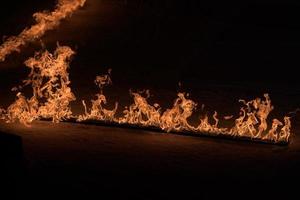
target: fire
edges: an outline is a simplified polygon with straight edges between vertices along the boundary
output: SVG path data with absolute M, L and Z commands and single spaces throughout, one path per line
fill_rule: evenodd
M 134 100 L 134 103 L 128 107 L 125 107 L 125 109 L 123 112 L 124 116 L 119 119 L 116 120 L 117 122 L 122 124 L 126 123 L 131 124 L 135 124 L 143 126 L 153 126 L 157 127 L 161 124 L 160 119 L 161 114 L 160 113 L 161 108 L 160 107 L 157 103 L 153 105 L 153 106 L 148 103 L 147 100 L 150 96 L 150 94 L 149 90 L 145 90 L 147 91 L 135 92 L 130 91 L 130 93 Z M 147 96 L 143 97 L 143 92 Z
M 8 55 L 14 52 L 19 52 L 21 47 L 40 38 L 48 31 L 54 29 L 59 26 L 60 22 L 67 17 L 71 15 L 79 8 L 84 6 L 86 0 L 59 0 L 54 11 L 50 12 L 46 11 L 38 12 L 32 15 L 35 19 L 36 23 L 29 28 L 25 28 L 18 36 L 12 36 L 6 39 L 5 39 L 4 43 L 0 46 L 0 61 L 4 61 Z
M 272 142 L 276 143 L 281 142 L 289 142 L 291 134 L 291 122 L 290 117 L 284 117 L 283 122 L 273 118 L 271 126 L 268 125 L 268 117 L 273 108 L 269 94 L 264 94 L 264 99 L 258 98 L 249 101 L 239 100 L 242 105 L 239 116 L 235 119 L 233 115 L 224 117 L 223 120 L 234 120 L 233 127 L 219 127 L 220 121 L 217 110 L 211 117 L 207 114 L 203 115 L 199 120 L 199 124 L 194 126 L 189 123 L 189 118 L 194 114 L 197 109 L 197 103 L 189 98 L 189 94 L 182 93 L 178 93 L 172 107 L 163 111 L 159 104 L 156 103 L 152 105 L 147 102 L 150 97 L 150 90 L 134 92 L 130 91 L 130 94 L 133 98 L 133 103 L 123 109 L 121 117 L 116 117 L 119 102 L 115 102 L 115 106 L 112 110 L 106 109 L 107 99 L 104 93 L 104 88 L 108 85 L 112 84 L 111 73 L 109 69 L 107 74 L 101 76 L 97 76 L 95 82 L 99 89 L 95 99 L 91 101 L 91 108 L 88 108 L 86 102 L 82 101 L 84 107 L 85 113 L 78 116 L 73 116 L 70 106 L 70 102 L 77 100 L 71 90 L 68 70 L 69 68 L 70 58 L 76 53 L 68 46 L 58 46 L 52 55 L 49 51 L 38 52 L 31 58 L 25 61 L 25 65 L 31 70 L 27 79 L 23 81 L 23 85 L 13 89 L 14 91 L 18 91 L 25 87 L 30 85 L 32 88 L 32 96 L 28 98 L 20 92 L 18 92 L 16 101 L 9 106 L 6 110 L 0 108 L 0 119 L 3 119 L 10 123 L 18 121 L 28 127 L 33 121 L 41 119 L 50 119 L 56 123 L 67 120 L 72 117 L 80 122 L 90 120 L 94 120 L 111 123 L 126 124 L 144 127 L 153 127 L 168 132 L 187 132 L 195 134 L 214 135 L 220 135 L 232 137 L 238 137 Z
M 23 81 L 23 85 L 12 89 L 17 92 L 16 99 L 7 109 L 0 108 L 0 120 L 4 120 L 8 123 L 19 122 L 29 127 L 33 121 L 43 119 L 50 119 L 55 123 L 74 118 L 79 122 L 90 120 L 94 120 L 111 123 L 126 124 L 144 127 L 150 127 L 162 130 L 166 132 L 187 132 L 200 135 L 220 135 L 230 137 L 238 137 L 276 143 L 282 142 L 285 143 L 289 142 L 291 137 L 291 117 L 285 116 L 282 121 L 273 118 L 270 126 L 269 114 L 274 110 L 269 95 L 264 93 L 264 99 L 258 98 L 249 101 L 239 100 L 242 104 L 239 115 L 234 119 L 234 115 L 224 116 L 223 119 L 219 119 L 217 110 L 211 117 L 209 114 L 201 115 L 198 126 L 190 124 L 189 119 L 195 114 L 198 104 L 189 98 L 189 94 L 179 92 L 171 108 L 165 110 L 157 103 L 151 105 L 148 101 L 151 95 L 149 90 L 140 91 L 134 92 L 130 90 L 130 94 L 133 99 L 133 103 L 123 109 L 121 117 L 116 117 L 119 105 L 116 101 L 114 108 L 110 110 L 106 108 L 107 104 L 107 99 L 104 93 L 104 88 L 108 85 L 112 84 L 111 73 L 109 69 L 107 74 L 96 77 L 95 84 L 99 88 L 99 92 L 95 95 L 95 99 L 91 100 L 91 108 L 89 108 L 84 100 L 82 102 L 85 113 L 74 117 L 69 103 L 76 100 L 75 96 L 71 90 L 68 70 L 69 68 L 70 60 L 75 53 L 70 47 L 58 45 L 53 54 L 48 51 L 37 52 L 33 57 L 25 61 L 25 65 L 31 70 L 27 79 Z M 59 26 L 60 22 L 85 4 L 86 0 L 59 0 L 55 10 L 51 12 L 38 12 L 33 15 L 37 23 L 24 30 L 17 36 L 13 36 L 6 39 L 0 47 L 0 61 L 4 61 L 7 56 L 13 52 L 18 52 L 22 46 L 40 38 L 49 30 L 51 30 Z M 29 99 L 20 91 L 27 86 L 31 86 L 32 90 L 32 95 Z M 231 127 L 221 127 L 220 125 L 223 120 L 232 120 L 235 124 Z M 201 106 L 203 111 L 204 105 Z
M 116 112 L 118 107 L 118 102 L 115 103 L 115 108 L 112 110 L 105 109 L 104 106 L 107 102 L 105 95 L 103 94 L 103 90 L 106 85 L 108 85 L 112 84 L 111 78 L 110 77 L 111 73 L 111 69 L 110 68 L 107 75 L 99 76 L 96 77 L 95 83 L 99 88 L 100 89 L 99 93 L 94 96 L 96 96 L 96 100 L 91 100 L 92 106 L 89 113 L 87 107 L 87 106 L 84 100 L 82 102 L 83 105 L 85 110 L 85 114 L 83 115 L 79 115 L 78 120 L 77 118 L 78 121 L 93 120 L 97 120 L 114 121 Z
M 37 113 L 38 107 L 38 103 L 36 99 L 34 97 L 30 99 L 28 99 L 23 95 L 20 93 L 18 93 L 17 96 L 17 100 L 12 104 L 8 107 L 7 112 L 7 122 L 9 123 L 18 121 L 26 126 L 27 126 L 35 120 L 36 120 L 38 116 Z
M 167 110 L 162 114 L 161 119 L 161 128 L 169 132 L 172 131 L 189 131 L 194 130 L 194 126 L 193 128 L 188 122 L 187 119 L 193 114 L 193 110 L 196 108 L 197 104 L 193 101 L 189 99 L 187 99 L 186 95 L 183 93 L 178 93 L 178 97 L 175 101 L 172 108 Z
M 130 94 L 133 98 L 133 104 L 126 106 L 122 112 L 123 116 L 119 118 L 115 117 L 118 106 L 118 102 L 113 110 L 108 110 L 103 107 L 107 102 L 103 90 L 104 87 L 112 83 L 110 76 L 111 74 L 111 70 L 107 75 L 101 76 L 97 76 L 95 83 L 100 87 L 100 93 L 96 95 L 97 99 L 92 101 L 92 107 L 90 112 L 87 111 L 87 107 L 84 101 L 85 114 L 78 117 L 78 121 L 93 120 L 98 120 L 106 122 L 115 122 L 121 124 L 126 124 L 135 125 L 143 127 L 154 127 L 169 132 L 188 132 L 197 134 L 214 135 L 221 135 L 233 137 L 240 137 L 252 139 L 256 139 L 274 142 L 289 142 L 291 133 L 291 124 L 290 117 L 284 117 L 284 123 L 275 118 L 270 128 L 269 127 L 267 121 L 269 114 L 274 108 L 271 103 L 271 100 L 268 94 L 264 94 L 264 99 L 258 98 L 249 101 L 239 100 L 243 105 L 240 110 L 240 114 L 235 120 L 234 126 L 231 128 L 218 126 L 220 121 L 217 110 L 211 117 L 206 114 L 198 121 L 200 121 L 199 125 L 195 127 L 188 122 L 188 120 L 193 114 L 197 107 L 197 103 L 190 99 L 188 94 L 182 93 L 178 93 L 178 97 L 174 101 L 173 107 L 163 112 L 161 107 L 156 102 L 153 106 L 147 102 L 150 97 L 150 90 L 135 92 L 130 91 Z M 230 120 L 235 117 L 233 115 L 224 117 L 225 120 Z M 214 121 L 210 124 L 210 117 Z
M 247 102 L 243 100 L 239 100 L 246 106 L 241 108 L 240 115 L 235 121 L 235 125 L 230 131 L 231 134 L 235 136 L 244 136 L 252 138 L 257 138 L 275 141 L 275 142 L 282 141 L 289 141 L 290 134 L 291 122 L 289 117 L 284 117 L 284 124 L 277 119 L 273 119 L 272 128 L 267 132 L 268 127 L 267 120 L 269 113 L 275 108 L 271 104 L 270 98 L 268 94 L 264 94 L 265 100 L 258 98 Z M 281 127 L 281 130 L 277 130 Z
M 0 107 L 0 120 L 5 120 L 5 118 L 6 110 Z
M 69 67 L 69 61 L 74 52 L 71 48 L 64 46 L 58 46 L 53 55 L 47 51 L 43 52 L 37 52 L 34 57 L 28 59 L 25 64 L 31 71 L 27 79 L 23 81 L 25 84 L 19 87 L 20 89 L 31 84 L 33 96 L 28 100 L 20 91 L 17 95 L 17 100 L 8 107 L 6 117 L 7 115 L 7 122 L 13 122 L 18 121 L 28 126 L 32 121 L 43 118 L 46 119 L 52 119 L 53 122 L 58 122 L 71 117 L 72 113 L 69 104 L 76 99 L 69 86 L 70 84 L 68 69 Z M 18 88 L 14 88 L 13 90 L 18 90 Z

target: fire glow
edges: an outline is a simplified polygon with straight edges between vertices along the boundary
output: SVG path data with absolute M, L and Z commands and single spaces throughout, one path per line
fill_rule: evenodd
M 265 93 L 263 99 L 259 98 L 249 101 L 239 100 L 243 105 L 240 110 L 240 114 L 235 120 L 234 126 L 230 128 L 219 127 L 218 111 L 212 116 L 207 115 L 199 120 L 199 126 L 192 126 L 188 121 L 196 108 L 197 103 L 187 97 L 188 95 L 180 92 L 174 102 L 172 107 L 164 111 L 158 104 L 150 105 L 147 100 L 150 96 L 150 91 L 131 93 L 134 103 L 123 110 L 123 116 L 119 117 L 115 116 L 118 109 L 118 103 L 115 103 L 115 108 L 111 110 L 106 109 L 107 100 L 103 90 L 105 86 L 112 83 L 110 70 L 106 75 L 96 77 L 95 83 L 100 90 L 95 99 L 91 101 L 92 107 L 88 108 L 86 102 L 82 101 L 84 107 L 85 113 L 78 116 L 73 116 L 70 106 L 70 102 L 75 101 L 75 97 L 71 90 L 68 70 L 70 58 L 74 55 L 74 51 L 70 47 L 64 46 L 58 46 L 53 54 L 47 51 L 43 52 L 37 52 L 33 57 L 28 59 L 25 64 L 31 71 L 27 79 L 23 81 L 23 85 L 12 89 L 18 91 L 27 86 L 31 86 L 33 96 L 29 98 L 25 97 L 21 92 L 18 92 L 16 101 L 9 106 L 7 110 L 2 109 L 0 118 L 4 120 L 8 123 L 19 122 L 27 126 L 35 120 L 50 119 L 55 123 L 71 119 L 75 119 L 78 122 L 84 122 L 92 120 L 108 123 L 127 124 L 142 127 L 153 127 L 168 132 L 186 132 L 201 135 L 221 136 L 245 138 L 252 140 L 257 140 L 275 143 L 289 143 L 291 134 L 291 122 L 289 117 L 284 117 L 283 122 L 277 119 L 273 119 L 271 126 L 268 125 L 267 120 L 269 114 L 274 108 L 271 103 L 269 95 Z M 228 120 L 232 117 L 224 117 L 224 120 Z M 214 123 L 210 123 L 210 118 L 214 120 Z
M 197 103 L 190 99 L 188 94 L 179 92 L 172 106 L 165 110 L 158 104 L 149 104 L 150 91 L 138 92 L 132 92 L 129 94 L 133 97 L 134 103 L 126 107 L 122 111 L 123 115 L 120 117 L 116 117 L 117 110 L 120 110 L 118 101 L 115 103 L 115 107 L 111 110 L 105 108 L 107 101 L 104 91 L 104 87 L 112 83 L 111 76 L 111 69 L 108 74 L 96 77 L 95 83 L 99 88 L 99 93 L 95 95 L 95 99 L 91 100 L 91 108 L 88 107 L 86 102 L 82 101 L 83 107 L 85 112 L 80 115 L 73 115 L 69 104 L 77 99 L 71 90 L 68 70 L 71 57 L 76 53 L 68 46 L 58 46 L 54 53 L 46 51 L 36 52 L 34 56 L 25 61 L 25 64 L 31 71 L 27 79 L 23 81 L 23 85 L 12 89 L 17 92 L 15 101 L 6 109 L 0 109 L 0 119 L 8 123 L 19 122 L 29 127 L 32 122 L 36 120 L 50 119 L 55 123 L 66 121 L 74 120 L 79 123 L 94 121 L 112 124 L 135 126 L 145 128 L 150 127 L 167 132 L 171 132 L 188 133 L 196 135 L 221 136 L 233 138 L 241 138 L 251 140 L 255 140 L 272 143 L 286 144 L 290 141 L 291 135 L 291 122 L 290 117 L 285 116 L 282 121 L 275 119 L 268 125 L 268 117 L 273 108 L 269 95 L 265 93 L 263 98 L 258 98 L 249 101 L 239 100 L 242 105 L 239 116 L 235 118 L 228 116 L 221 118 L 218 117 L 216 110 L 212 116 L 206 115 L 198 120 L 198 126 L 191 125 L 188 120 L 193 114 L 197 107 Z M 69 16 L 76 10 L 84 5 L 87 0 L 59 0 L 55 10 L 51 12 L 41 12 L 33 14 L 37 23 L 31 27 L 24 30 L 18 36 L 8 37 L 0 47 L 0 61 L 4 61 L 9 54 L 20 51 L 21 47 L 33 41 L 42 37 L 46 31 L 56 28 L 59 24 L 61 20 Z M 220 127 L 220 120 L 234 120 L 234 125 L 231 127 Z M 32 88 L 32 96 L 29 98 L 22 93 L 22 89 L 29 86 Z

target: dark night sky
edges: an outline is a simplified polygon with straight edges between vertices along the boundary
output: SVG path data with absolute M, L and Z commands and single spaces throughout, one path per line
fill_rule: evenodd
M 116 4 L 123 10 L 117 21 L 111 26 L 120 27 L 117 31 L 108 28 L 104 30 L 100 27 L 92 26 L 88 38 L 83 37 L 82 41 L 73 41 L 73 45 L 77 47 L 81 53 L 77 59 L 84 62 L 89 59 L 96 63 L 96 59 L 100 56 L 101 60 L 100 65 L 108 66 L 114 69 L 115 75 L 118 79 L 124 78 L 129 81 L 145 75 L 151 80 L 161 80 L 167 77 L 175 83 L 179 81 L 199 84 L 203 81 L 234 82 L 282 83 L 288 85 L 293 82 L 293 86 L 299 85 L 297 69 L 300 64 L 298 57 L 300 46 L 299 34 L 300 30 L 300 3 L 296 1 L 234 1 L 168 0 L 128 0 L 127 6 L 121 3 L 125 1 L 103 0 L 103 4 Z M 27 1 L 11 1 L 6 5 L 1 6 L 0 35 L 9 35 L 17 33 L 32 22 L 31 14 L 35 11 L 51 8 L 55 1 L 25 0 Z M 94 74 L 99 68 L 85 67 Z M 100 54 L 95 56 L 91 55 L 91 50 Z M 79 75 L 80 69 L 73 71 Z M 90 45 L 80 45 L 86 42 Z M 143 77 L 140 81 L 145 81 Z

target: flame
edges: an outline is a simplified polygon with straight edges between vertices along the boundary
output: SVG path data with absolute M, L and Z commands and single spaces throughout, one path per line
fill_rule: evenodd
M 126 123 L 131 124 L 136 124 L 144 126 L 153 126 L 158 127 L 160 124 L 160 116 L 161 116 L 160 112 L 161 108 L 160 107 L 157 103 L 153 105 L 153 106 L 148 103 L 147 100 L 150 96 L 150 94 L 149 90 L 145 90 L 147 91 L 135 92 L 130 91 L 130 93 L 134 100 L 134 103 L 128 107 L 125 107 L 125 109 L 123 112 L 124 116 L 119 119 L 115 120 L 118 122 L 122 124 Z M 145 94 L 146 96 L 144 97 L 141 95 Z
M 0 46 L 0 61 L 4 61 L 8 55 L 14 52 L 19 52 L 21 47 L 27 44 L 40 38 L 48 31 L 54 29 L 59 26 L 60 22 L 81 7 L 83 7 L 86 1 L 87 0 L 59 0 L 54 11 L 50 12 L 45 11 L 32 14 L 35 19 L 36 23 L 29 28 L 25 28 L 18 36 L 12 36 L 6 39 L 5 39 L 4 43 Z
M 30 84 L 33 90 L 33 96 L 28 100 L 20 91 L 17 95 L 17 100 L 7 108 L 7 122 L 13 122 L 18 121 L 28 126 L 33 121 L 42 118 L 52 119 L 53 122 L 58 122 L 71 117 L 72 113 L 69 104 L 76 99 L 74 95 L 71 91 L 68 71 L 69 65 L 69 60 L 72 55 L 74 55 L 74 51 L 70 48 L 65 46 L 58 46 L 53 55 L 47 51 L 36 53 L 34 57 L 28 59 L 25 64 L 31 71 L 27 79 L 23 81 L 24 85 L 18 88 L 22 88 Z
M 47 51 L 39 52 L 35 53 L 34 57 L 28 59 L 24 64 L 31 70 L 27 79 L 23 81 L 23 85 L 11 89 L 17 93 L 16 100 L 6 109 L 0 108 L 0 119 L 4 120 L 8 123 L 19 122 L 29 127 L 33 121 L 41 119 L 51 119 L 55 124 L 73 117 L 80 122 L 90 120 L 95 120 L 114 123 L 135 125 L 143 127 L 153 127 L 168 132 L 187 132 L 196 134 L 215 135 L 221 135 L 233 137 L 238 137 L 275 142 L 289 142 L 291 137 L 291 118 L 287 116 L 283 117 L 283 122 L 277 119 L 272 119 L 271 125 L 268 125 L 269 115 L 274 109 L 268 94 L 264 94 L 264 99 L 258 98 L 249 101 L 239 100 L 242 105 L 240 109 L 240 114 L 234 119 L 234 115 L 224 116 L 223 120 L 234 120 L 234 127 L 220 127 L 221 121 L 218 116 L 219 115 L 216 110 L 212 116 L 206 114 L 202 114 L 196 126 L 190 124 L 189 120 L 195 113 L 198 104 L 189 98 L 189 94 L 183 93 L 178 93 L 172 107 L 164 111 L 157 103 L 151 105 L 148 101 L 151 95 L 149 90 L 135 92 L 129 91 L 133 99 L 133 103 L 123 109 L 121 117 L 115 117 L 119 107 L 117 102 L 112 110 L 107 109 L 107 99 L 104 93 L 104 88 L 112 84 L 111 73 L 109 69 L 107 74 L 96 77 L 95 84 L 99 88 L 99 92 L 95 95 L 95 99 L 91 100 L 91 108 L 89 108 L 83 99 L 82 103 L 85 111 L 83 115 L 73 116 L 71 112 L 70 102 L 77 100 L 71 90 L 68 69 L 69 69 L 70 59 L 75 53 L 70 47 L 58 45 L 53 54 Z M 0 61 L 4 61 L 8 55 L 14 52 L 19 52 L 21 47 L 40 38 L 48 31 L 54 29 L 59 26 L 60 22 L 85 4 L 86 0 L 58 0 L 55 10 L 51 12 L 38 12 L 33 15 L 37 23 L 23 30 L 18 36 L 8 37 L 0 47 Z M 32 96 L 28 99 L 20 90 L 27 86 L 32 86 Z M 205 108 L 203 104 L 201 111 Z
M 240 114 L 235 120 L 234 126 L 231 128 L 218 126 L 220 121 L 217 110 L 210 118 L 206 113 L 200 120 L 199 125 L 195 127 L 190 124 L 188 120 L 193 114 L 197 107 L 197 103 L 190 99 L 188 94 L 182 93 L 178 93 L 178 96 L 175 100 L 172 108 L 168 109 L 164 112 L 162 112 L 162 108 L 156 102 L 153 106 L 147 102 L 150 97 L 150 90 L 135 92 L 130 91 L 130 94 L 133 98 L 133 104 L 126 106 L 122 112 L 123 116 L 119 118 L 115 117 L 118 106 L 118 102 L 113 110 L 106 110 L 103 106 L 107 103 L 106 98 L 103 92 L 103 87 L 112 83 L 111 81 L 110 72 L 106 75 L 102 76 L 97 76 L 95 83 L 100 87 L 100 93 L 96 95 L 97 99 L 92 101 L 92 107 L 90 113 L 87 112 L 87 108 L 84 100 L 85 115 L 80 115 L 77 121 L 84 121 L 90 119 L 114 122 L 121 124 L 126 124 L 137 125 L 143 127 L 154 127 L 169 132 L 173 131 L 178 132 L 191 132 L 199 134 L 220 135 L 224 135 L 236 137 L 243 137 L 253 139 L 257 139 L 275 142 L 289 142 L 291 133 L 291 124 L 290 117 L 284 117 L 284 124 L 277 119 L 274 119 L 270 129 L 268 131 L 268 125 L 267 120 L 270 113 L 274 108 L 271 103 L 271 100 L 268 94 L 264 94 L 264 99 L 258 98 L 249 101 L 239 100 L 243 105 L 240 110 Z M 224 120 L 229 120 L 235 117 L 231 115 L 229 116 L 224 116 Z M 213 123 L 209 122 L 212 117 Z M 202 105 L 202 111 L 204 106 Z
M 99 88 L 100 89 L 99 93 L 95 95 L 96 99 L 95 100 L 91 100 L 92 106 L 89 113 L 87 107 L 87 106 L 84 100 L 82 102 L 83 105 L 85 110 L 85 114 L 83 115 L 79 115 L 78 117 L 78 121 L 93 120 L 97 120 L 114 121 L 116 112 L 118 107 L 118 102 L 115 103 L 115 107 L 113 110 L 109 110 L 103 107 L 107 104 L 107 101 L 105 95 L 103 94 L 103 90 L 105 86 L 112 84 L 111 78 L 110 77 L 111 73 L 111 69 L 108 69 L 108 74 L 96 77 L 95 83 Z
M 291 133 L 291 124 L 290 117 L 284 117 L 284 122 L 280 122 L 278 119 L 274 119 L 270 129 L 268 126 L 268 117 L 270 113 L 274 108 L 271 103 L 271 100 L 268 94 L 264 94 L 264 99 L 258 98 L 249 101 L 239 100 L 243 105 L 240 110 L 240 114 L 235 120 L 234 126 L 231 128 L 218 126 L 220 121 L 217 110 L 211 117 L 206 114 L 200 120 L 199 125 L 195 127 L 190 124 L 188 120 L 193 114 L 197 107 L 197 103 L 190 99 L 188 94 L 182 93 L 178 93 L 178 96 L 175 100 L 172 108 L 168 109 L 164 112 L 162 112 L 162 108 L 157 103 L 153 105 L 149 104 L 148 101 L 150 94 L 149 90 L 138 92 L 134 92 L 130 91 L 130 94 L 133 98 L 134 103 L 129 106 L 126 106 L 123 112 L 123 116 L 119 118 L 114 117 L 117 110 L 117 102 L 115 109 L 108 112 L 112 115 L 107 115 L 105 110 L 102 105 L 107 104 L 102 88 L 100 94 L 97 94 L 97 100 L 92 100 L 92 107 L 91 112 L 79 117 L 79 121 L 83 121 L 88 119 L 92 119 L 116 122 L 122 124 L 126 124 L 137 125 L 143 127 L 155 127 L 168 132 L 191 132 L 196 134 L 225 135 L 235 137 L 242 137 L 252 139 L 257 139 L 275 142 L 289 142 Z M 111 84 L 110 72 L 108 75 L 97 77 L 95 82 L 102 83 L 98 85 L 101 89 L 103 85 Z M 222 117 L 226 120 L 234 119 L 234 115 Z M 210 117 L 214 121 L 215 122 L 210 123 Z M 86 111 L 87 110 L 85 102 L 83 102 Z M 202 111 L 204 106 L 202 105 Z
M 9 123 L 18 121 L 26 126 L 27 126 L 35 120 L 38 119 L 38 114 L 37 116 L 38 108 L 38 103 L 36 98 L 34 97 L 33 97 L 30 99 L 26 99 L 26 97 L 21 93 L 19 93 L 15 96 L 17 96 L 17 100 L 12 104 L 8 107 L 7 112 L 7 122 Z
M 178 93 L 178 97 L 175 101 L 172 108 L 167 110 L 162 114 L 161 119 L 161 123 L 160 127 L 168 132 L 173 131 L 189 131 L 194 129 L 188 122 L 187 120 L 192 114 L 197 105 L 193 100 L 187 99 L 185 94 L 183 93 Z
M 247 107 L 242 107 L 240 111 L 240 115 L 235 121 L 235 125 L 230 131 L 231 134 L 235 136 L 244 136 L 252 138 L 258 138 L 266 140 L 271 140 L 276 142 L 281 141 L 288 142 L 290 137 L 291 122 L 289 117 L 284 117 L 284 124 L 277 119 L 273 119 L 272 126 L 270 130 L 266 132 L 268 128 L 267 119 L 270 112 L 275 108 L 271 104 L 270 98 L 268 94 L 264 94 L 265 101 L 259 98 L 246 102 L 245 100 L 239 100 Z M 281 130 L 278 133 L 278 128 L 283 126 Z
M 5 118 L 6 110 L 0 107 L 0 120 L 4 120 Z
M 198 104 L 189 98 L 189 94 L 183 93 L 178 94 L 171 108 L 163 110 L 158 103 L 151 105 L 148 101 L 151 95 L 149 90 L 134 92 L 130 90 L 130 94 L 133 99 L 133 103 L 123 109 L 121 117 L 116 117 L 118 106 L 118 101 L 112 110 L 107 109 L 107 99 L 104 93 L 104 87 L 112 84 L 111 73 L 111 68 L 106 75 L 96 76 L 95 85 L 99 88 L 99 92 L 95 95 L 95 99 L 91 100 L 91 108 L 88 107 L 85 101 L 82 101 L 85 113 L 77 116 L 72 116 L 72 112 L 70 106 L 70 102 L 75 101 L 75 97 L 71 90 L 68 70 L 70 59 L 75 53 L 69 46 L 58 46 L 53 55 L 47 51 L 41 52 L 37 52 L 33 57 L 28 59 L 25 64 L 31 71 L 27 79 L 23 81 L 23 85 L 12 89 L 18 91 L 27 86 L 30 85 L 33 89 L 31 98 L 27 98 L 20 92 L 17 93 L 17 98 L 15 102 L 9 106 L 7 110 L 0 109 L 0 119 L 4 119 L 9 123 L 18 121 L 28 127 L 34 120 L 45 119 L 52 119 L 53 122 L 57 123 L 73 117 L 80 122 L 88 120 L 95 120 L 114 123 L 135 125 L 143 127 L 153 127 L 168 132 L 187 132 L 196 134 L 215 135 L 220 135 L 232 137 L 239 137 L 274 142 L 289 142 L 291 135 L 291 122 L 290 117 L 285 116 L 282 122 L 277 119 L 273 119 L 271 125 L 268 125 L 269 115 L 274 109 L 270 98 L 268 94 L 264 94 L 264 98 L 258 98 L 249 101 L 243 100 L 238 101 L 243 104 L 240 109 L 240 113 L 235 119 L 233 115 L 225 116 L 221 119 L 219 119 L 217 110 L 211 116 L 207 114 L 202 114 L 199 120 L 199 124 L 195 126 L 190 124 L 189 120 L 195 113 Z M 220 127 L 220 123 L 222 119 L 235 121 L 233 127 Z M 204 109 L 204 105 L 202 105 L 201 113 Z

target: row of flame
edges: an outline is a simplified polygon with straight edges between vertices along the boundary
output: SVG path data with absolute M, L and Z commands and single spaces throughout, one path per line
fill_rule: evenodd
M 164 113 L 158 104 L 150 105 L 147 101 L 150 95 L 146 92 L 145 98 L 142 93 L 131 93 L 135 102 L 123 111 L 123 117 L 119 118 L 115 117 L 118 106 L 117 102 L 113 110 L 104 109 L 106 98 L 103 92 L 103 87 L 111 83 L 110 74 L 98 77 L 95 82 L 100 88 L 100 92 L 96 95 L 96 99 L 92 101 L 92 107 L 88 109 L 86 103 L 82 102 L 85 109 L 85 113 L 75 117 L 77 121 L 96 120 L 113 122 L 123 124 L 133 124 L 141 126 L 153 126 L 166 131 L 186 131 L 198 133 L 204 132 L 214 135 L 218 134 L 253 138 L 275 142 L 288 142 L 290 139 L 291 122 L 289 117 L 284 117 L 284 122 L 274 119 L 270 128 L 268 128 L 267 119 L 269 114 L 273 109 L 269 95 L 265 94 L 263 99 L 257 98 L 248 102 L 240 100 L 244 105 L 241 109 L 240 115 L 235 121 L 233 128 L 219 128 L 219 120 L 216 111 L 212 117 L 215 123 L 211 124 L 207 115 L 200 120 L 200 124 L 196 127 L 189 124 L 187 119 L 191 117 L 197 105 L 194 101 L 190 100 L 186 94 L 180 92 L 171 109 L 167 109 Z M 72 112 L 70 108 L 70 102 L 75 101 L 75 95 L 71 92 L 68 70 L 69 62 L 69 58 L 74 54 L 73 50 L 68 47 L 59 46 L 53 54 L 49 53 L 48 51 L 36 53 L 34 57 L 27 60 L 24 64 L 31 69 L 28 79 L 24 80 L 24 85 L 13 89 L 17 91 L 30 84 L 33 89 L 33 96 L 28 99 L 20 91 L 17 95 L 17 100 L 6 109 L 0 109 L 0 119 L 10 122 L 18 121 L 27 126 L 34 121 L 42 118 L 51 119 L 55 122 L 59 122 L 72 117 Z M 36 24 L 23 30 L 18 36 L 8 37 L 0 47 L 0 61 L 4 61 L 9 54 L 20 51 L 21 47 L 42 37 L 46 31 L 54 29 L 59 25 L 61 20 L 69 16 L 78 9 L 84 6 L 87 0 L 58 0 L 58 4 L 53 12 L 38 12 L 33 15 L 36 20 Z M 226 121 L 230 117 L 225 117 Z
M 268 126 L 267 120 L 269 113 L 274 109 L 268 94 L 264 94 L 264 99 L 259 98 L 249 101 L 240 100 L 244 105 L 240 110 L 240 116 L 235 119 L 235 125 L 231 128 L 223 128 L 219 127 L 219 120 L 216 111 L 212 117 L 215 123 L 210 123 L 208 115 L 200 119 L 200 124 L 195 127 L 189 124 L 188 120 L 192 115 L 197 105 L 193 100 L 187 98 L 189 96 L 183 93 L 178 93 L 178 97 L 174 102 L 173 107 L 163 112 L 161 108 L 158 104 L 150 105 L 147 100 L 150 96 L 149 91 L 142 93 L 131 93 L 135 102 L 123 110 L 123 116 L 119 118 L 115 117 L 118 107 L 117 102 L 114 109 L 109 110 L 104 107 L 107 101 L 102 89 L 107 85 L 111 83 L 110 72 L 106 75 L 96 77 L 95 83 L 100 88 L 100 92 L 96 95 L 96 99 L 91 101 L 92 107 L 89 109 L 84 101 L 82 102 L 85 110 L 84 114 L 77 116 L 73 116 L 70 107 L 70 102 L 77 100 L 71 90 L 68 70 L 70 58 L 74 55 L 74 51 L 70 47 L 64 46 L 58 46 L 53 55 L 47 51 L 43 52 L 37 52 L 34 57 L 28 59 L 25 64 L 31 71 L 27 79 L 23 81 L 23 85 L 13 89 L 15 91 L 20 90 L 26 86 L 31 85 L 33 92 L 33 96 L 28 99 L 19 91 L 17 95 L 17 100 L 6 109 L 0 110 L 0 117 L 9 123 L 18 121 L 27 126 L 35 120 L 42 119 L 51 119 L 56 123 L 73 117 L 80 122 L 88 120 L 95 120 L 125 124 L 129 124 L 147 127 L 156 127 L 168 132 L 173 131 L 185 131 L 199 133 L 204 133 L 214 135 L 225 135 L 243 137 L 265 140 L 275 142 L 288 142 L 290 138 L 291 121 L 289 117 L 284 117 L 284 123 L 274 118 L 270 129 Z M 225 120 L 231 119 L 228 116 Z

